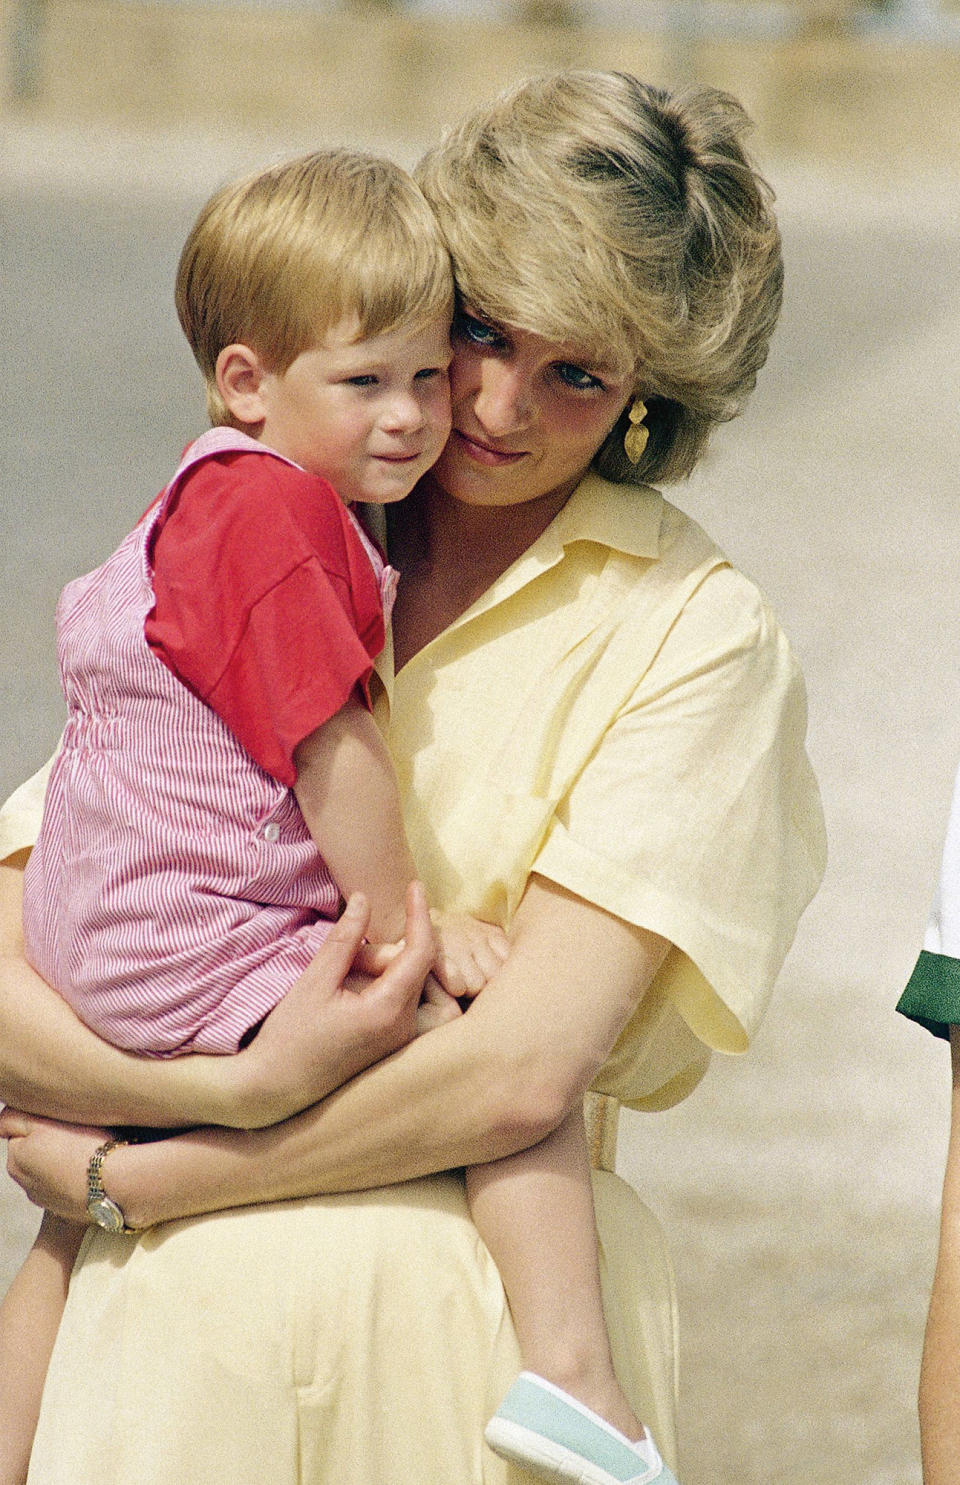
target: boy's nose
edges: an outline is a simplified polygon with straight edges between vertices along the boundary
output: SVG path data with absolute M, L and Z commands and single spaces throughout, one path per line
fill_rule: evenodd
M 402 432 L 413 432 L 424 426 L 425 414 L 419 398 L 412 392 L 399 395 L 392 401 L 387 414 L 387 426 Z

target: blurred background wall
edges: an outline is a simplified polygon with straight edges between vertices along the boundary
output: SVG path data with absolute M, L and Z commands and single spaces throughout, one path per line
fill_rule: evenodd
M 404 4 L 231 0 L 4 0 L 0 31 L 0 795 L 41 764 L 62 726 L 51 615 L 62 582 L 100 561 L 168 479 L 184 444 L 203 428 L 201 386 L 173 314 L 171 281 L 182 241 L 201 202 L 225 178 L 312 145 L 340 142 L 382 149 L 406 163 L 461 109 L 536 70 L 568 64 L 628 67 L 653 82 L 705 81 L 738 93 L 758 122 L 754 146 L 777 192 L 788 272 L 784 315 L 756 393 L 743 417 L 719 431 L 694 478 L 670 492 L 770 594 L 809 680 L 811 753 L 822 784 L 832 851 L 826 882 L 804 922 L 757 1045 L 746 1059 L 719 1059 L 696 1095 L 665 1115 L 623 1119 L 619 1164 L 665 1222 L 676 1261 L 681 1300 L 682 1472 L 688 1485 L 920 1485 L 914 1391 L 932 1267 L 950 1088 L 947 1050 L 892 1012 L 919 948 L 960 744 L 960 13 L 955 0 L 442 0 Z M 20 1195 L 0 1182 L 0 1289 L 12 1274 L 37 1223 Z
M 903 161 L 958 159 L 960 143 L 960 3 L 956 0 L 406 0 L 58 0 L 6 0 L 3 39 L 7 105 L 27 105 L 49 118 L 103 119 L 150 126 L 189 120 L 220 129 L 322 125 L 354 131 L 358 121 L 379 137 L 428 139 L 443 122 L 523 70 L 562 65 L 619 66 L 654 79 L 694 79 L 736 90 L 757 120 L 761 147 L 849 158 L 881 170 Z

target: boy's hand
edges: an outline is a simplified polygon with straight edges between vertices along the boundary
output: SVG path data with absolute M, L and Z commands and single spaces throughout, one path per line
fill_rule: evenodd
M 461 1016 L 463 1012 L 459 1002 L 441 986 L 432 973 L 426 977 L 416 1015 L 417 1035 L 421 1035 Z
M 495 974 L 509 954 L 509 941 L 501 928 L 461 913 L 447 913 L 432 909 L 431 917 L 439 944 L 434 973 L 445 991 L 456 999 L 473 998 Z

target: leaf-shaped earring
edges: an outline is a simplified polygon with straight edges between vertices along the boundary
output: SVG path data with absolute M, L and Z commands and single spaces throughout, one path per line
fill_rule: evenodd
M 634 466 L 640 461 L 648 442 L 649 430 L 644 424 L 648 409 L 643 400 L 638 396 L 632 403 L 628 413 L 629 425 L 624 436 L 624 449 L 627 457 Z

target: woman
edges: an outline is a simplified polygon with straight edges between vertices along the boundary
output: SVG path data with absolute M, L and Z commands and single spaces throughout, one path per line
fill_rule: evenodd
M 591 1086 L 642 1108 L 680 1099 L 703 1075 L 712 1048 L 743 1050 L 823 865 L 820 807 L 805 755 L 803 688 L 783 637 L 761 598 L 693 524 L 647 485 L 689 473 L 716 421 L 734 416 L 757 377 L 779 309 L 782 264 L 768 193 L 742 153 L 743 112 L 726 96 L 702 89 L 672 99 L 619 74 L 570 73 L 528 84 L 467 120 L 422 162 L 420 180 L 449 240 L 460 296 L 451 379 L 454 431 L 441 460 L 389 530 L 391 556 L 403 572 L 379 712 L 397 765 L 411 845 L 431 900 L 508 926 L 511 956 L 471 1009 L 285 1124 L 249 1133 L 206 1130 L 110 1154 L 102 1172 L 108 1195 L 134 1227 L 252 1203 L 288 1202 L 154 1229 L 139 1239 L 94 1235 L 78 1264 L 41 1420 L 30 1479 L 234 1480 L 497 1482 L 522 1478 L 480 1447 L 481 1426 L 517 1359 L 499 1282 L 467 1219 L 455 1168 L 511 1154 L 555 1130 Z M 164 1125 L 187 1106 L 199 1122 L 262 1124 L 307 1101 L 311 1037 L 350 960 L 349 925 L 242 1055 L 147 1066 L 104 1048 L 77 1027 L 17 958 L 16 890 L 6 896 L 8 954 L 0 1001 L 0 1091 L 17 1107 L 76 1120 Z M 88 1161 L 103 1135 L 6 1115 L 12 1169 L 37 1201 L 82 1219 Z M 637 1365 L 632 1400 L 670 1456 L 671 1419 L 652 1353 Z M 423 924 L 413 902 L 410 962 L 393 973 L 416 972 Z M 623 1237 L 616 1214 L 600 1241 L 614 1254 Z

